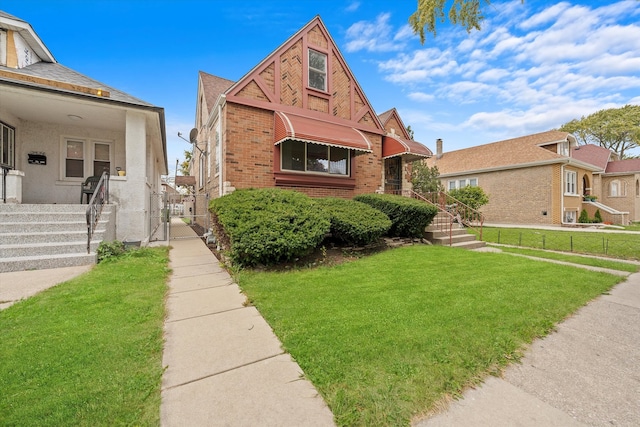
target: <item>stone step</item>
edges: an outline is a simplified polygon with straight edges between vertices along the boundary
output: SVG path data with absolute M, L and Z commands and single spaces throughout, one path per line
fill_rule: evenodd
M 467 249 L 477 249 L 482 248 L 486 246 L 486 242 L 482 241 L 475 240 L 471 241 L 459 242 L 452 245 L 452 247 L 455 247 Z
M 88 254 L 84 253 L 32 256 L 26 256 L 16 257 L 0 260 L 0 273 L 17 271 L 46 269 L 55 268 L 88 265 L 94 264 L 98 261 L 95 253 Z
M 75 204 L 22 204 L 9 203 L 5 204 L 0 204 L 0 213 L 13 212 L 11 213 L 30 212 L 37 212 L 60 213 L 64 212 L 71 213 L 69 212 L 81 213 L 86 212 L 87 205 Z M 110 206 L 111 205 L 105 205 L 105 209 Z
M 30 244 L 41 243 L 55 243 L 79 241 L 87 239 L 87 228 L 85 223 L 81 227 L 77 227 L 70 229 L 58 231 L 26 232 L 0 233 L 0 246 L 5 245 Z M 94 230 L 93 239 L 102 240 L 106 230 L 103 228 Z
M 467 242 L 476 241 L 476 237 L 473 235 L 464 233 L 464 234 L 452 235 L 450 240 L 448 235 L 440 237 L 428 239 L 435 245 L 444 245 L 448 246 L 451 240 L 452 245 L 460 243 Z
M 48 212 L 38 211 L 36 212 L 0 212 L 0 223 L 7 223 L 14 222 L 12 223 L 27 222 L 50 222 L 54 217 L 57 221 L 66 222 L 77 222 L 84 221 L 86 224 L 86 214 L 83 212 Z
M 81 221 L 63 221 L 41 222 L 0 222 L 0 233 L 21 232 L 46 232 L 78 230 L 84 230 L 86 234 L 86 218 Z M 102 223 L 102 218 L 100 222 Z
M 6 244 L 0 245 L 0 259 L 19 257 L 30 256 L 38 256 L 64 254 L 79 254 L 87 252 L 87 242 L 85 238 L 85 241 L 61 242 L 31 243 L 27 244 Z M 91 242 L 91 252 L 95 252 L 100 242 L 96 240 Z

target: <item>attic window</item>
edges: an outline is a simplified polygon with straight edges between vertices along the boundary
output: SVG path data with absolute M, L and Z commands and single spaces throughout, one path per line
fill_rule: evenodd
M 327 55 L 317 51 L 309 49 L 308 81 L 309 87 L 326 92 L 327 88 L 326 78 L 327 76 Z

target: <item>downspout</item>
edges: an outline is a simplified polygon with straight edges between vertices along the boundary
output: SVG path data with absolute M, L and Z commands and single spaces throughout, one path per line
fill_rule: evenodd
M 222 157 L 223 136 L 221 126 L 222 128 L 222 119 L 221 115 L 222 111 L 222 100 L 226 99 L 223 93 L 217 105 L 218 111 L 218 120 L 217 127 L 216 131 L 219 139 L 216 149 L 216 157 L 218 160 L 219 169 L 218 172 L 218 180 L 219 196 L 222 196 L 224 194 L 223 183 L 223 173 L 224 163 Z
M 561 168 L 561 198 L 560 196 L 561 204 L 561 225 L 565 224 L 564 208 L 564 204 L 565 174 L 565 163 L 562 163 Z

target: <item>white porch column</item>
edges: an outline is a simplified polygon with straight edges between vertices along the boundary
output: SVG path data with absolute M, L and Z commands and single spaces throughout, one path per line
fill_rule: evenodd
M 143 114 L 132 111 L 127 111 L 126 116 L 125 147 L 126 151 L 125 182 L 119 183 L 118 188 L 118 206 L 116 236 L 117 240 L 139 240 L 144 243 L 147 239 L 148 215 L 147 163 L 146 120 Z
M 6 203 L 13 203 L 22 204 L 22 180 L 25 174 L 21 171 L 15 170 L 9 170 L 6 176 Z M 0 203 L 5 197 L 1 183 L 3 178 L 0 176 Z M 0 168 L 0 174 L 5 172 Z

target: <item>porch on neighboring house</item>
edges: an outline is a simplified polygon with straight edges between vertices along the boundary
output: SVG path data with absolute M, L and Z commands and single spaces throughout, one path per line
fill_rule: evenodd
M 108 203 L 94 239 L 89 245 L 89 254 L 95 262 L 95 249 L 101 239 L 136 240 L 147 242 L 150 235 L 150 194 L 161 191 L 161 175 L 167 173 L 164 110 L 97 81 L 59 64 L 27 22 L 0 11 L 0 28 L 7 33 L 1 40 L 0 50 L 6 53 L 5 62 L 0 61 L 0 183 L 0 271 L 5 271 L 10 261 L 21 268 L 47 268 L 44 259 L 58 255 L 83 252 L 87 256 L 87 201 L 92 194 L 83 193 L 80 186 L 90 177 L 98 177 L 107 171 Z M 17 56 L 17 47 L 23 55 Z

